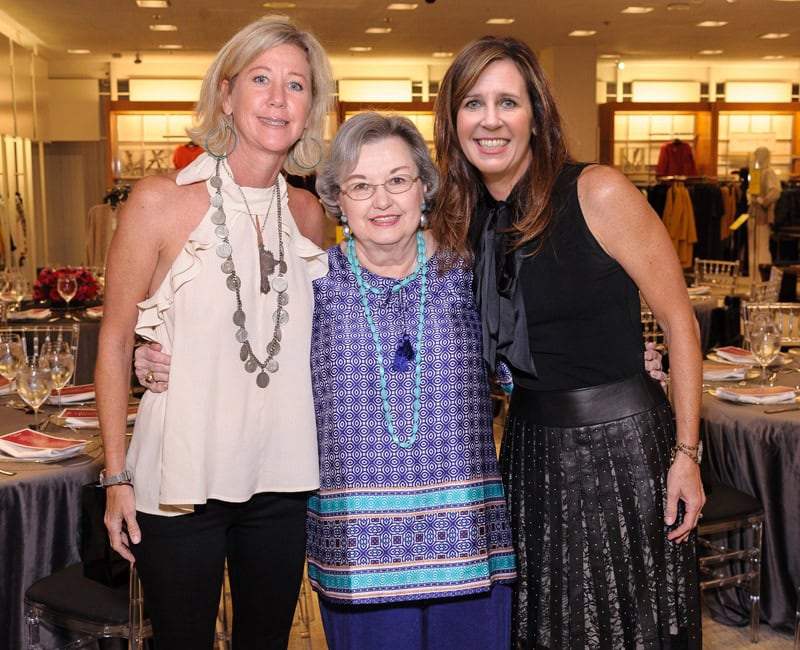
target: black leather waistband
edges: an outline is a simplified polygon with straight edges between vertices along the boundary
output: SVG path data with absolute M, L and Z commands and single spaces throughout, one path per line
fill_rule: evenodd
M 645 411 L 666 401 L 666 395 L 659 382 L 652 379 L 647 373 L 643 373 L 623 380 L 601 385 L 571 390 L 557 391 L 535 391 L 515 386 L 513 392 L 508 416 L 518 418 L 543 426 L 566 427 L 584 426 L 619 420 Z

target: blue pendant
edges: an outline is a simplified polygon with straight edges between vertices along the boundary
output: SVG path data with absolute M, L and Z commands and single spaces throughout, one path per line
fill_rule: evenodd
M 411 343 L 411 339 L 407 333 L 404 333 L 397 345 L 392 366 L 392 370 L 399 372 L 407 372 L 410 368 L 411 361 L 414 361 L 415 356 L 415 352 Z

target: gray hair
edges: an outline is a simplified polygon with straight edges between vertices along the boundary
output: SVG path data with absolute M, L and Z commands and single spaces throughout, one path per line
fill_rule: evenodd
M 339 218 L 342 213 L 338 203 L 341 192 L 340 180 L 346 177 L 357 165 L 363 145 L 393 137 L 397 137 L 404 141 L 411 151 L 420 179 L 425 187 L 424 198 L 428 205 L 432 204 L 439 189 L 439 176 L 424 139 L 414 124 L 407 118 L 397 115 L 383 115 L 371 112 L 357 114 L 347 121 L 339 130 L 331 146 L 327 160 L 316 181 L 316 189 L 328 212 L 335 218 Z
M 311 33 L 301 30 L 288 19 L 280 16 L 269 16 L 252 23 L 237 32 L 220 50 L 205 75 L 196 109 L 196 124 L 186 132 L 192 140 L 202 145 L 206 144 L 213 152 L 221 154 L 232 146 L 222 107 L 225 96 L 222 90 L 223 82 L 227 80 L 232 87 L 238 74 L 264 51 L 285 44 L 294 45 L 306 54 L 311 74 L 312 98 L 309 113 L 308 127 L 302 138 L 292 146 L 293 156 L 288 156 L 283 168 L 290 174 L 305 175 L 309 172 L 293 163 L 292 157 L 306 167 L 314 167 L 321 154 L 320 147 L 308 139 L 313 138 L 321 143 L 333 85 L 333 77 L 327 55 L 319 42 Z

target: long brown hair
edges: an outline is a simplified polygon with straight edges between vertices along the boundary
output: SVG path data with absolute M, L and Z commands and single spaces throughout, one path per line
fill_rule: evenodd
M 530 143 L 532 157 L 528 172 L 528 195 L 520 198 L 526 213 L 514 223 L 515 246 L 522 246 L 547 231 L 552 219 L 551 197 L 556 177 L 563 164 L 571 159 L 559 112 L 550 85 L 538 60 L 528 45 L 518 39 L 487 36 L 468 44 L 457 56 L 444 76 L 434 108 L 435 151 L 442 183 L 436 204 L 430 216 L 431 227 L 437 234 L 441 248 L 456 252 L 469 262 L 473 258 L 467 242 L 469 225 L 478 203 L 483 182 L 480 172 L 468 161 L 459 144 L 457 132 L 457 114 L 465 98 L 485 69 L 498 60 L 509 60 L 516 66 L 525 81 L 533 113 L 533 134 Z

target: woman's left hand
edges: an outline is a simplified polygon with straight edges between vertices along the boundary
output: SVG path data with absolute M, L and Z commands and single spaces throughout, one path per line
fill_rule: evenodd
M 652 378 L 661 383 L 662 387 L 666 389 L 667 383 L 667 374 L 663 371 L 662 362 L 662 355 L 656 349 L 656 344 L 652 341 L 646 343 L 644 356 L 645 366 L 645 370 L 649 373 Z
M 668 533 L 668 539 L 677 543 L 684 543 L 688 538 L 690 533 L 697 525 L 702 514 L 702 508 L 706 500 L 702 484 L 699 465 L 683 453 L 678 453 L 667 474 L 667 504 L 665 512 L 665 523 L 669 526 L 673 526 L 677 520 L 679 500 L 683 502 L 684 508 L 683 522 Z

